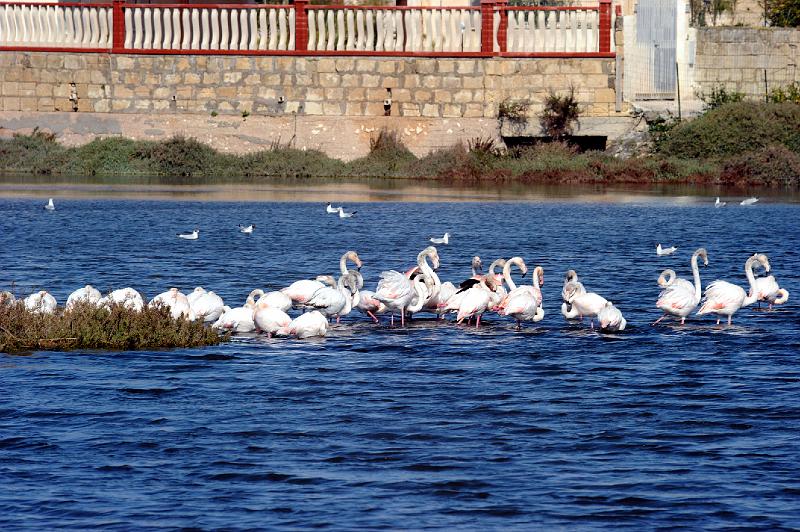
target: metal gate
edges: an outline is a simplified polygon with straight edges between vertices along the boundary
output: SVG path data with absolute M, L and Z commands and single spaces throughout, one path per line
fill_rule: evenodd
M 673 0 L 639 0 L 637 6 L 635 15 L 625 17 L 624 26 L 625 55 L 624 60 L 624 95 L 627 100 L 672 100 L 676 98 L 676 46 L 677 2 Z

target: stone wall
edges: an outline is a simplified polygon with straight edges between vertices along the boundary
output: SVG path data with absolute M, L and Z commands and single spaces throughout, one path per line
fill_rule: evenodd
M 5 111 L 67 111 L 108 113 L 230 115 L 364 117 L 385 116 L 385 101 L 391 99 L 390 116 L 441 118 L 497 117 L 499 103 L 506 99 L 531 101 L 530 114 L 540 112 L 543 99 L 550 91 L 565 91 L 573 86 L 585 116 L 619 116 L 615 109 L 615 59 L 508 59 L 352 58 L 118 55 L 100 54 L 68 54 L 53 52 L 0 52 L 1 109 Z
M 728 90 L 742 92 L 749 98 L 763 99 L 766 91 L 795 82 L 800 82 L 800 73 L 797 68 L 800 57 L 800 29 L 784 28 L 737 28 L 703 28 L 695 31 L 695 54 L 691 73 L 692 87 L 696 97 L 710 93 L 713 88 L 723 86 Z

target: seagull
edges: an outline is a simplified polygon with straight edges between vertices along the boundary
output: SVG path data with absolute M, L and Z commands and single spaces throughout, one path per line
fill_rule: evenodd
M 431 238 L 429 239 L 431 243 L 438 244 L 445 244 L 445 245 L 449 244 L 449 234 L 447 231 L 442 238 Z
M 329 213 L 335 213 L 339 212 L 339 208 L 333 207 L 331 203 L 328 203 L 326 207 L 326 212 Z
M 741 201 L 740 204 L 741 205 L 745 206 L 752 205 L 759 201 L 758 198 L 754 197 L 750 197 Z
M 44 209 L 49 211 L 53 211 L 55 210 L 55 206 L 52 198 L 49 198 L 48 204 L 44 206 Z
M 251 224 L 247 226 L 240 225 L 238 226 L 241 233 L 250 234 L 252 234 L 255 227 L 255 224 Z
M 180 238 L 188 240 L 195 240 L 199 238 L 199 229 L 195 228 L 191 233 L 179 233 L 176 235 Z
M 656 248 L 656 253 L 660 256 L 665 255 L 669 255 L 673 253 L 677 250 L 677 247 L 673 246 L 672 246 L 668 248 L 662 248 L 661 244 L 659 243 Z
M 716 197 L 715 205 L 714 203 L 715 208 L 720 208 L 726 206 L 727 203 L 725 202 L 721 202 L 719 197 Z
M 346 213 L 341 206 L 337 208 L 339 215 L 340 218 L 348 218 L 353 217 L 356 213 L 358 211 L 354 211 L 350 213 Z

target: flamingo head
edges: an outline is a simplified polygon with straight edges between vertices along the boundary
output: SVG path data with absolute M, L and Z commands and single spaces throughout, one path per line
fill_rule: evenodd
M 362 266 L 362 262 L 359 257 L 356 251 L 350 251 L 346 252 L 346 258 L 356 264 L 357 268 L 358 270 L 359 268 L 359 271 Z
M 471 265 L 472 269 L 473 269 L 477 272 L 482 272 L 482 262 L 480 257 L 476 255 L 472 258 Z
M 658 279 L 658 285 L 664 287 L 670 286 L 674 281 L 676 274 L 674 270 L 670 269 L 665 269 L 660 275 Z
M 541 266 L 537 266 L 534 270 L 534 276 L 538 277 L 538 282 L 540 287 L 544 285 L 544 272 L 542 267 Z
M 699 249 L 695 251 L 694 255 L 695 255 L 702 258 L 704 266 L 708 266 L 708 261 L 707 252 L 705 248 L 699 248 Z
M 578 276 L 575 270 L 570 269 L 566 272 L 565 277 L 565 282 L 569 282 L 576 281 L 578 280 Z

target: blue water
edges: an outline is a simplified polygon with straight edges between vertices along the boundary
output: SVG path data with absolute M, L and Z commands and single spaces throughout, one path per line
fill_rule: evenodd
M 408 268 L 429 237 L 451 232 L 451 245 L 439 247 L 443 280 L 464 279 L 474 253 L 486 262 L 516 254 L 545 269 L 544 320 L 517 332 L 509 320 L 488 316 L 480 330 L 422 318 L 405 329 L 377 326 L 357 315 L 350 315 L 324 339 L 308 341 L 241 338 L 217 347 L 156 352 L 40 352 L 0 357 L 0 529 L 111 528 L 405 529 L 493 530 L 703 528 L 797 529 L 800 525 L 800 343 L 797 299 L 800 295 L 800 205 L 773 203 L 715 209 L 708 203 L 665 198 L 638 203 L 370 203 L 351 205 L 359 214 L 342 221 L 315 203 L 219 203 L 111 200 L 61 200 L 53 214 L 41 210 L 42 200 L 0 199 L 0 289 L 13 288 L 20 296 L 45 287 L 63 303 L 69 292 L 89 282 L 104 291 L 130 285 L 151 297 L 174 285 L 187 291 L 200 284 L 238 305 L 252 288 L 278 288 L 302 277 L 337 271 L 339 255 L 350 248 L 359 251 L 368 287 L 374 287 L 380 270 Z M 740 310 L 732 327 L 715 327 L 713 318 L 692 318 L 687 325 L 654 327 L 657 273 L 668 266 L 689 277 L 689 255 L 699 245 L 707 248 L 711 265 L 701 271 L 705 283 L 719 277 L 745 286 L 743 263 L 753 251 L 768 253 L 777 280 L 793 294 L 788 303 L 772 313 Z M 624 333 L 607 336 L 566 321 L 559 315 L 561 278 L 566 269 L 575 268 L 589 289 L 601 293 L 622 309 L 630 324 Z M 655 243 L 680 246 L 674 256 L 656 257 Z M 199 241 L 180 241 L 175 232 L 201 229 Z M 238 223 L 257 223 L 251 236 L 236 232 Z

